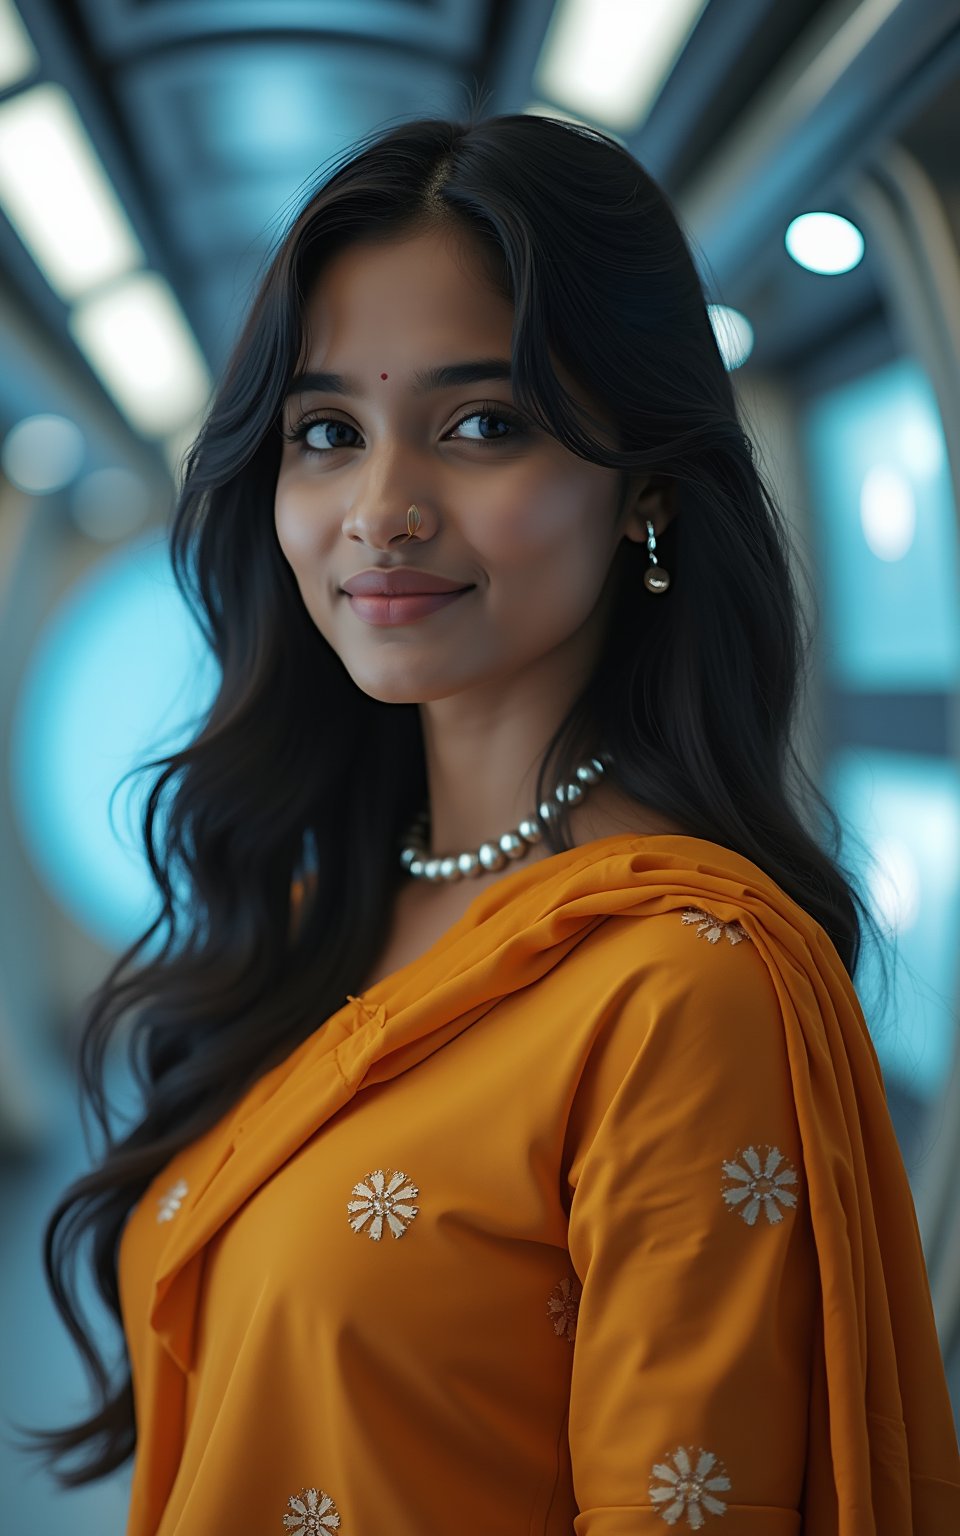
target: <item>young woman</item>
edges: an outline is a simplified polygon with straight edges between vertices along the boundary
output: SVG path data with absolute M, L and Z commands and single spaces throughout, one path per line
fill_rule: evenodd
M 87 1448 L 65 1486 L 103 1476 L 135 1455 L 128 1536 L 243 1536 L 285 1531 L 370 1536 L 625 1536 L 716 1527 L 723 1536 L 939 1536 L 960 1526 L 960 1464 L 912 1201 L 853 977 L 869 912 L 824 846 L 839 826 L 795 756 L 792 733 L 805 647 L 786 535 L 741 426 L 691 257 L 664 196 L 628 152 L 603 134 L 552 119 L 518 116 L 406 122 L 356 147 L 310 197 L 274 255 L 187 466 L 172 532 L 173 564 L 223 670 L 219 693 L 195 741 L 160 764 L 143 829 L 168 928 L 163 951 L 120 979 L 157 924 L 118 963 L 95 1000 L 84 1038 L 84 1085 L 96 1105 L 106 1038 L 128 1011 L 144 1115 L 65 1196 L 47 1231 L 53 1293 L 98 1379 L 102 1402 L 83 1424 L 41 1436 L 53 1456 Z M 132 1373 L 112 1383 L 61 1278 L 84 1229 L 92 1234 L 99 1287 L 121 1323 Z

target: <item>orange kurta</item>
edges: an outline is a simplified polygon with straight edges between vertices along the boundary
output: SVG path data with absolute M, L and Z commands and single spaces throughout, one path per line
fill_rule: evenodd
M 940 1536 L 960 1530 L 960 1461 L 910 1191 L 858 998 L 826 933 L 749 860 L 700 838 L 623 834 L 519 867 L 485 891 L 428 953 L 353 998 L 247 1092 L 223 1120 L 169 1163 L 133 1211 L 122 1236 L 119 1283 L 134 1380 L 138 1438 L 127 1536 L 257 1536 L 338 1531 L 343 1536 L 647 1536 L 672 1528 L 736 1536 Z

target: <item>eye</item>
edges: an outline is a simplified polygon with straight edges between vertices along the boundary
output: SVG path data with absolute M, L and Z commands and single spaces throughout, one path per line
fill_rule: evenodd
M 282 433 L 287 441 L 301 444 L 303 453 L 321 456 L 329 450 L 350 445 L 342 443 L 331 443 L 328 438 L 325 447 L 307 444 L 307 434 L 315 428 L 331 427 L 349 432 L 357 430 L 336 418 L 320 415 L 303 418 L 291 431 Z
M 303 418 L 292 430 L 281 433 L 286 441 L 300 444 L 303 454 L 320 457 L 338 448 L 353 447 L 351 443 L 331 442 L 327 433 L 330 428 L 355 433 L 357 429 L 339 419 L 319 413 Z M 466 414 L 451 428 L 451 433 L 457 432 L 468 422 L 496 421 L 505 425 L 508 430 L 498 432 L 492 437 L 477 436 L 460 439 L 488 446 L 524 435 L 525 429 L 522 419 L 511 410 L 496 402 L 484 402 L 481 407 Z M 319 442 L 308 443 L 308 435 L 320 427 Z
M 452 430 L 456 431 L 468 422 L 477 421 L 498 421 L 506 424 L 509 430 L 506 434 L 500 432 L 493 437 L 483 437 L 467 439 L 485 444 L 489 444 L 523 435 L 524 429 L 522 420 L 510 410 L 494 402 L 486 402 L 481 409 L 472 411 L 459 419 Z

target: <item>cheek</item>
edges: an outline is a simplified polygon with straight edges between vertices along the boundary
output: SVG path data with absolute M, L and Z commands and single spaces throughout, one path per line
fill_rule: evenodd
M 309 496 L 291 478 L 279 480 L 275 495 L 274 508 L 274 520 L 278 541 L 283 552 L 294 568 L 304 559 L 319 554 L 320 528 L 315 512 L 311 515 Z
M 572 599 L 579 593 L 588 599 L 593 588 L 604 579 L 609 561 L 609 541 L 604 539 L 604 528 L 613 524 L 613 510 L 609 505 L 610 487 L 593 476 L 579 475 L 574 471 L 519 486 L 501 504 L 484 508 L 476 520 L 472 541 L 481 559 L 503 583 L 530 584 L 531 594 L 554 589 Z

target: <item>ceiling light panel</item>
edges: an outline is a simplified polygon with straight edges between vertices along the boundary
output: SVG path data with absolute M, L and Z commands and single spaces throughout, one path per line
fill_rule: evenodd
M 0 90 L 6 90 L 29 77 L 38 67 L 39 60 L 29 35 L 12 0 L 0 0 Z
M 149 437 L 162 437 L 176 430 L 206 405 L 212 387 L 206 364 L 176 299 L 165 280 L 153 272 L 138 273 L 76 306 L 67 320 L 75 340 L 133 426 Z
M 597 0 L 558 0 L 534 74 L 534 86 L 539 95 L 595 122 L 621 131 L 639 126 L 655 102 L 707 4 L 704 0 Z
M 69 96 L 56 84 L 41 84 L 0 103 L 0 204 L 51 286 L 67 303 L 144 262 L 144 253 Z

